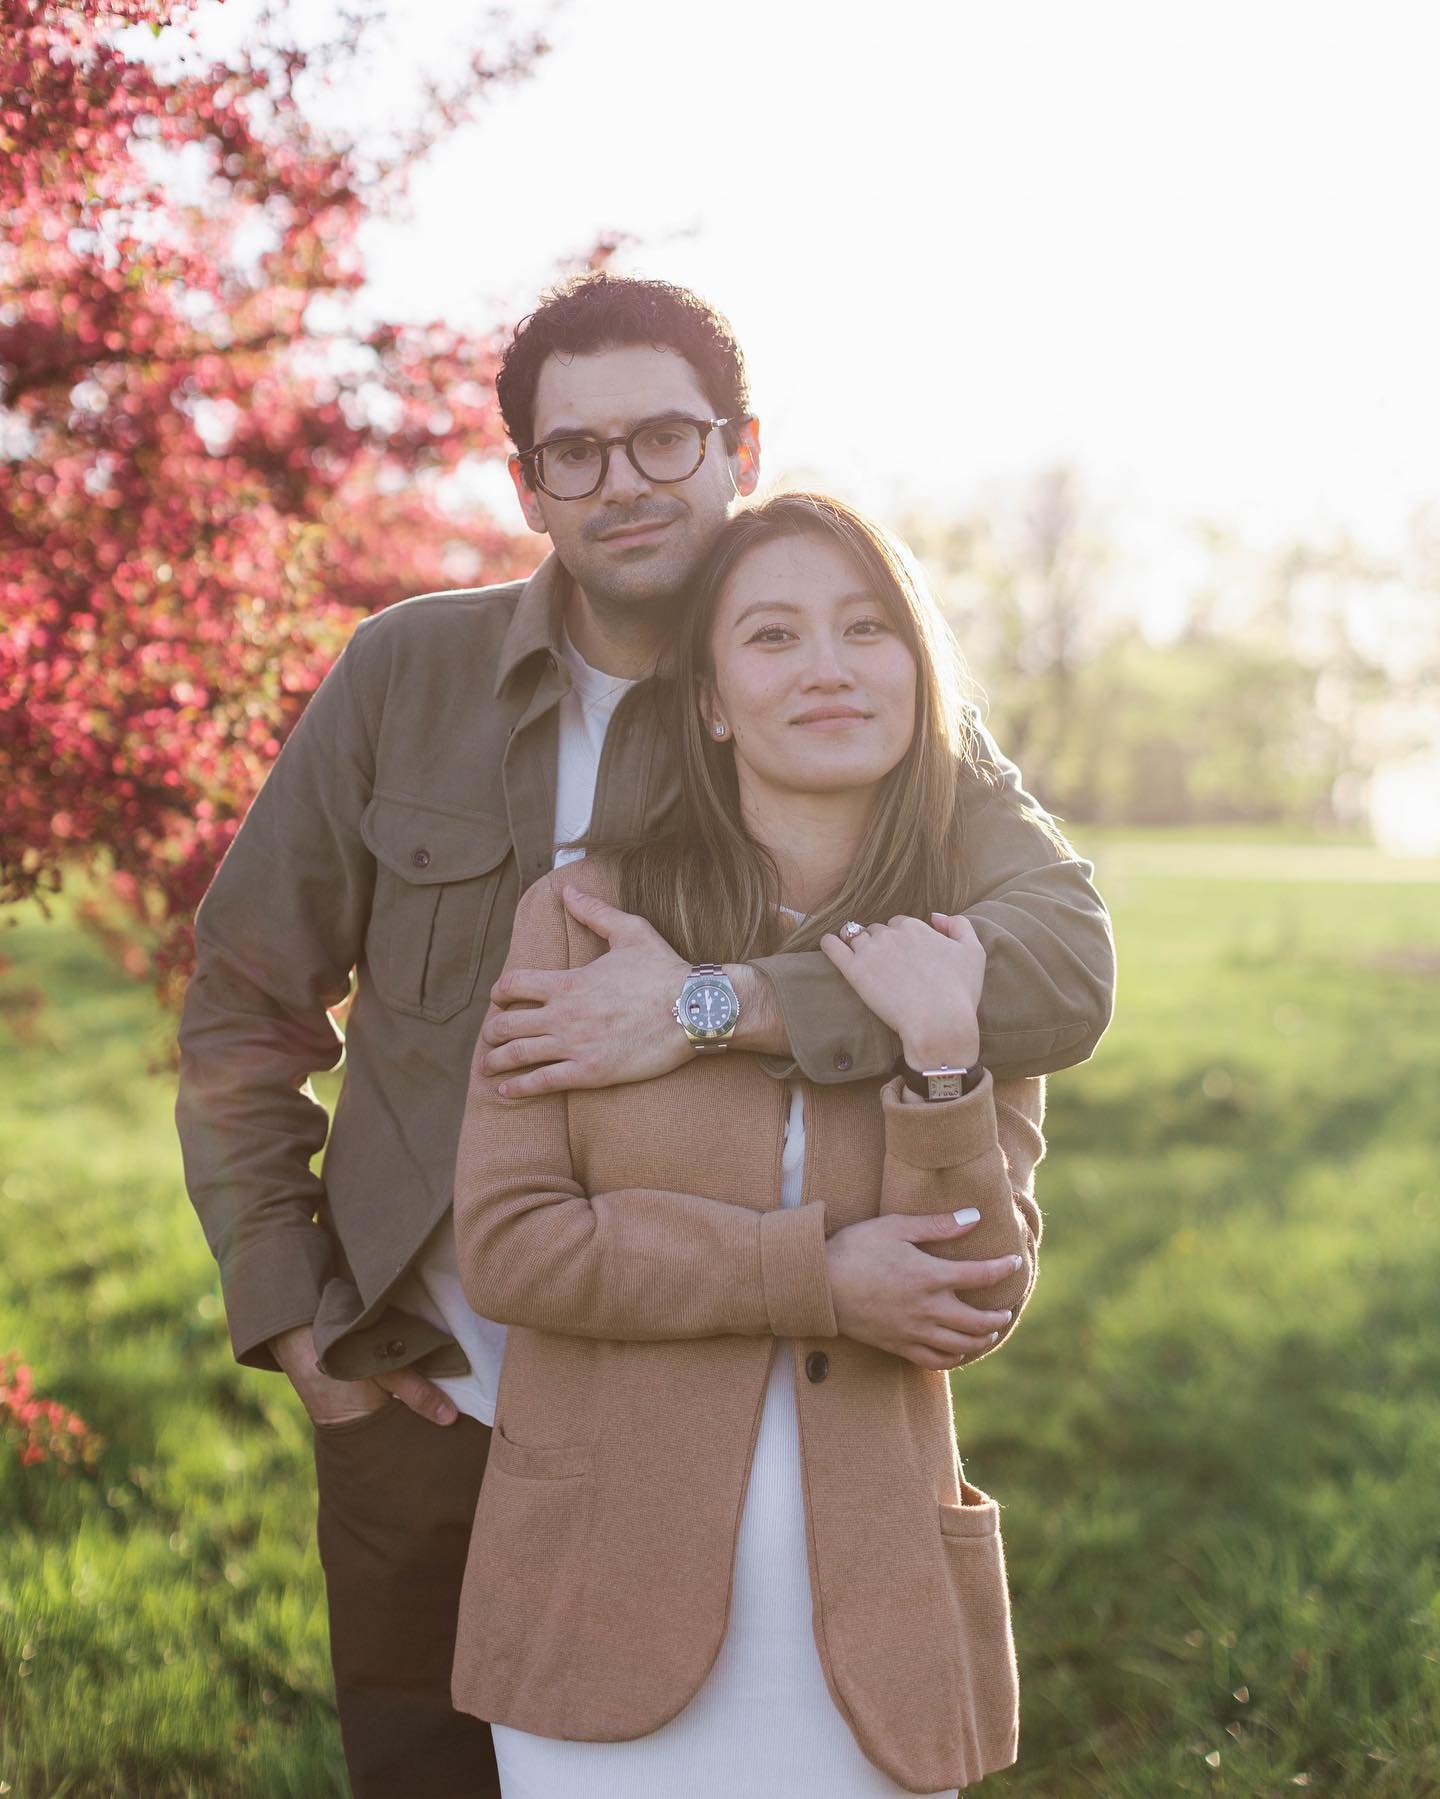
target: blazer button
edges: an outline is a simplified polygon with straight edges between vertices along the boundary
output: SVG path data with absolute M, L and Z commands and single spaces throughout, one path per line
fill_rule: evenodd
M 833 1056 L 833 1065 L 837 1071 L 842 1072 L 848 1071 L 852 1065 L 852 1057 L 846 1050 L 840 1050 Z
M 820 1383 L 826 1379 L 829 1369 L 828 1357 L 824 1352 L 814 1351 L 807 1355 L 805 1366 L 808 1379 L 813 1383 Z
M 421 868 L 427 867 L 431 860 L 431 853 L 426 848 L 417 848 L 412 855 L 412 862 L 414 866 Z
M 404 1341 L 399 1339 L 392 1339 L 377 1347 L 379 1356 L 386 1359 L 393 1359 L 405 1353 L 406 1345 Z

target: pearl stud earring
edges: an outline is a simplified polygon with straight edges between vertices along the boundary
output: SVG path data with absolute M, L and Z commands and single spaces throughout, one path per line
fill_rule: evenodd
M 722 722 L 714 725 L 714 733 L 717 738 L 724 738 L 727 732 L 727 726 Z

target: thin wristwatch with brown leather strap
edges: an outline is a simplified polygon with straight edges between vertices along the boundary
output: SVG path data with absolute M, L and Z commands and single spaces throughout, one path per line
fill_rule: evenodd
M 900 1074 L 908 1088 L 928 1101 L 949 1100 L 967 1095 L 979 1085 L 985 1071 L 982 1063 L 977 1060 L 966 1068 L 953 1068 L 942 1063 L 935 1069 L 915 1070 L 902 1058 L 895 1064 L 895 1072 Z

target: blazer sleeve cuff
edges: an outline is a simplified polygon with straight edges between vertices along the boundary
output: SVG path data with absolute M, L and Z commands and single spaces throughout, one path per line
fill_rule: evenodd
M 962 1165 L 994 1151 L 999 1143 L 991 1073 L 987 1068 L 973 1092 L 952 1100 L 918 1103 L 904 1101 L 904 1083 L 898 1075 L 881 1090 L 888 1156 L 916 1169 L 935 1170 Z
M 825 1207 L 819 1202 L 765 1212 L 760 1215 L 760 1239 L 762 1282 L 771 1335 L 785 1338 L 838 1335 L 825 1258 Z

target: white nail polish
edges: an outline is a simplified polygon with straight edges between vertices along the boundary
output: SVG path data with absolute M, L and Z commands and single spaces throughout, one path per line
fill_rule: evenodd
M 978 1208 L 971 1206 L 954 1211 L 954 1217 L 957 1223 L 962 1225 L 978 1221 L 980 1214 Z

